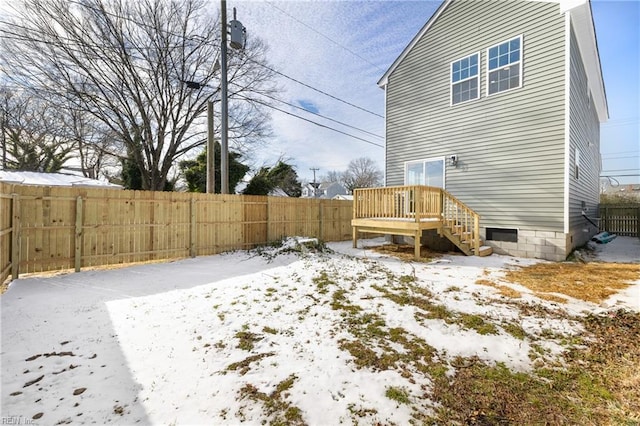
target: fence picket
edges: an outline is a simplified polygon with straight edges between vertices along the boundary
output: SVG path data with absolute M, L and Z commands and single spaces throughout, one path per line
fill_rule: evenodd
M 15 279 L 21 273 L 41 272 L 57 269 L 79 269 L 83 267 L 148 261 L 214 254 L 224 251 L 250 248 L 287 236 L 303 235 L 329 241 L 351 240 L 352 201 L 233 195 L 110 190 L 102 189 L 23 186 L 0 183 L 0 283 L 11 275 Z
M 631 204 L 627 205 L 600 205 L 601 219 L 600 230 L 623 236 L 636 236 L 640 239 L 640 205 L 636 204 Z

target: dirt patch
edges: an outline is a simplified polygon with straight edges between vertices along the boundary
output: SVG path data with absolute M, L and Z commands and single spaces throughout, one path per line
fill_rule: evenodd
M 385 244 L 380 246 L 374 246 L 366 248 L 375 251 L 379 253 L 399 258 L 406 261 L 415 262 L 414 253 L 414 245 L 398 244 Z M 427 246 L 422 246 L 420 252 L 420 260 L 416 260 L 419 262 L 430 262 L 435 258 L 442 257 L 443 253 L 430 250 Z
M 505 285 L 498 284 L 494 282 L 487 279 L 480 279 L 476 281 L 476 284 L 492 287 L 498 289 L 500 294 L 507 297 L 514 298 L 521 298 L 522 294 L 518 291 L 512 288 Z
M 458 368 L 454 376 L 432 375 L 434 383 L 432 396 L 439 404 L 432 422 L 440 424 L 492 425 L 499 424 L 598 424 L 606 425 L 633 424 L 640 422 L 640 373 L 637 368 L 640 362 L 640 314 L 622 311 L 587 317 L 583 322 L 587 331 L 580 345 L 573 346 L 565 356 L 566 361 L 564 367 L 542 366 L 529 374 L 511 371 L 502 364 L 490 365 L 473 358 L 465 359 L 465 368 Z
M 542 298 L 550 298 L 549 293 L 558 293 L 589 302 L 600 303 L 612 295 L 630 286 L 630 282 L 640 279 L 640 265 L 626 264 L 590 263 L 586 264 L 563 262 L 561 263 L 540 263 L 520 268 L 516 270 L 508 271 L 505 276 L 506 281 L 522 285 L 537 293 Z M 555 297 L 555 301 L 563 300 Z

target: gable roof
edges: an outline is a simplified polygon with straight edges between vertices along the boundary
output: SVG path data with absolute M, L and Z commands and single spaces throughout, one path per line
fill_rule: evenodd
M 389 77 L 397 67 L 423 36 L 430 28 L 452 1 L 453 0 L 445 0 L 438 8 L 431 17 L 405 48 L 383 75 L 377 83 L 379 87 L 382 88 L 387 85 Z
M 590 0 L 527 0 L 554 3 L 560 4 L 560 13 L 570 13 L 580 51 L 583 58 L 586 73 L 596 109 L 601 123 L 609 118 L 606 96 L 598 51 L 597 42 L 591 8 Z M 408 54 L 454 0 L 444 0 L 431 17 L 410 42 L 383 75 L 377 83 L 379 87 L 384 88 L 388 83 L 389 77 Z

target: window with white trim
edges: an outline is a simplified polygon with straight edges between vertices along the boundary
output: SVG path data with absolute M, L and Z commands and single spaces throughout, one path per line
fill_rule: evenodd
M 445 162 L 444 158 L 433 158 L 422 160 L 409 162 L 405 163 L 405 185 L 424 185 L 442 188 L 444 188 L 444 180 Z
M 487 49 L 487 93 L 489 95 L 521 87 L 522 83 L 522 35 L 494 46 Z
M 451 104 L 454 105 L 463 102 L 479 98 L 479 54 L 476 53 L 451 63 Z

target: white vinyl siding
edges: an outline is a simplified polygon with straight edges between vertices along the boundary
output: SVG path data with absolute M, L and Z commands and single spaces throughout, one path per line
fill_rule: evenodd
M 479 59 L 479 54 L 476 53 L 451 63 L 451 104 L 453 105 L 475 99 L 479 98 L 479 72 L 480 68 Z
M 387 118 L 386 173 L 388 185 L 403 185 L 406 162 L 429 158 L 445 157 L 453 153 L 459 156 L 458 166 L 445 168 L 447 190 L 481 214 L 482 227 L 548 230 L 562 232 L 564 228 L 564 60 L 564 19 L 557 4 L 544 2 L 497 2 L 453 1 L 443 12 L 389 76 L 386 91 Z M 479 62 L 486 71 L 487 48 L 522 34 L 526 45 L 521 60 L 526 66 L 522 73 L 521 89 L 508 91 L 451 107 L 450 86 L 451 63 L 473 52 L 480 52 Z M 480 87 L 487 87 L 487 74 L 480 72 Z

